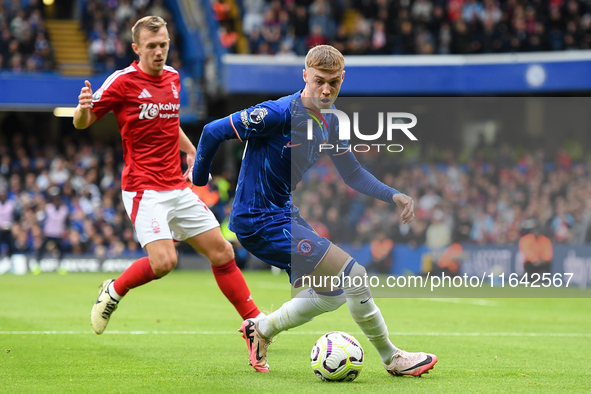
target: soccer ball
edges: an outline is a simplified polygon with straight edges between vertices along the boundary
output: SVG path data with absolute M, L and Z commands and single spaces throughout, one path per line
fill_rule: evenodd
M 312 348 L 311 357 L 311 364 L 313 371 L 320 380 L 327 381 L 351 381 L 355 379 L 361 371 L 364 357 L 363 349 L 357 340 L 352 336 L 346 333 L 335 331 L 326 334 L 319 338 Z

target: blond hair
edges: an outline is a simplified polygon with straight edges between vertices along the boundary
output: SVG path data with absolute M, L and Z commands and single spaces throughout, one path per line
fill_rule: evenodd
M 160 28 L 167 25 L 166 21 L 162 18 L 158 16 L 147 16 L 138 20 L 132 28 L 131 30 L 133 39 L 133 42 L 137 45 L 139 45 L 139 39 L 141 30 L 147 30 L 154 33 L 158 32 Z
M 329 45 L 319 45 L 310 49 L 305 59 L 305 64 L 306 68 L 314 68 L 324 72 L 329 72 L 340 71 L 344 69 L 345 63 L 344 57 L 339 50 Z

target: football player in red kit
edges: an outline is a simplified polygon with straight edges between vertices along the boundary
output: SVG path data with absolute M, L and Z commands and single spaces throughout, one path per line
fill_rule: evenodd
M 134 52 L 140 57 L 127 68 L 114 72 L 93 95 L 90 82 L 86 81 L 81 91 L 73 122 L 76 129 L 85 129 L 110 111 L 116 115 L 122 138 L 125 165 L 121 178 L 123 203 L 136 231 L 139 242 L 146 248 L 148 256 L 137 260 L 115 280 L 109 279 L 101 285 L 98 298 L 91 311 L 91 324 L 96 334 L 102 334 L 121 298 L 130 290 L 166 275 L 177 265 L 177 257 L 173 240 L 185 241 L 208 258 L 219 287 L 244 319 L 257 317 L 260 313 L 252 298 L 242 273 L 236 265 L 232 245 L 223 238 L 217 221 L 209 209 L 188 187 L 181 170 L 179 149 L 186 153 L 188 166 L 193 166 L 196 149 L 180 127 L 180 80 L 178 72 L 165 64 L 170 42 L 165 20 L 156 16 L 147 16 L 137 21 L 132 30 Z

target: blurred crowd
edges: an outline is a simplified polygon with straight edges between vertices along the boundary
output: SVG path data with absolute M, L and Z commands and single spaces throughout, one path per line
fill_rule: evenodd
M 59 149 L 57 145 L 46 144 L 31 136 L 24 138 L 19 134 L 14 134 L 11 142 L 0 144 L 0 229 L 2 236 L 0 243 L 2 254 L 14 252 L 33 254 L 39 257 L 56 257 L 66 253 L 77 255 L 91 253 L 99 258 L 143 255 L 140 247 L 135 238 L 133 228 L 125 212 L 120 195 L 120 179 L 122 152 L 120 146 L 115 147 L 104 145 L 99 142 L 76 144 L 67 138 Z
M 19 1 L 2 1 L 0 3 L 0 69 L 8 69 L 13 72 L 36 72 L 42 70 L 52 70 L 55 66 L 52 49 L 46 29 L 45 20 L 43 13 L 43 5 L 40 0 L 29 0 L 27 7 L 21 7 Z
M 329 159 L 323 158 L 311 169 L 294 194 L 294 202 L 300 207 L 302 214 L 319 233 L 337 243 L 364 243 L 377 240 L 372 249 L 392 242 L 441 249 L 453 242 L 472 244 L 516 245 L 522 236 L 529 233 L 544 234 L 555 244 L 579 245 L 591 242 L 591 162 L 573 159 L 573 155 L 563 148 L 553 157 L 546 156 L 542 150 L 523 151 L 502 145 L 493 155 L 478 149 L 463 163 L 456 162 L 457 152 L 445 152 L 443 160 L 407 160 L 395 155 L 357 155 L 364 166 L 378 178 L 414 198 L 417 218 L 411 226 L 401 224 L 398 210 L 394 206 L 357 193 L 343 183 Z M 46 143 L 33 136 L 14 135 L 0 145 L 0 254 L 25 253 L 42 257 L 89 253 L 97 257 L 136 257 L 143 254 L 121 200 L 120 175 L 123 167 L 121 146 L 63 138 L 59 145 Z M 213 208 L 225 232 L 235 179 L 224 173 L 215 183 L 198 192 Z
M 219 26 L 219 41 L 231 52 L 243 52 L 257 54 L 275 54 L 285 56 L 305 55 L 310 47 L 321 44 L 332 44 L 346 55 L 385 54 L 466 54 L 591 49 L 591 3 L 579 0 L 365 0 L 210 0 Z M 89 55 L 96 72 L 110 72 L 128 66 L 135 57 L 131 47 L 132 38 L 130 30 L 136 20 L 146 15 L 158 15 L 166 19 L 171 37 L 169 64 L 180 70 L 179 38 L 172 17 L 162 0 L 85 0 L 82 4 L 82 26 L 87 35 Z M 50 41 L 46 30 L 41 0 L 29 0 L 25 7 L 18 1 L 0 0 L 0 68 L 16 71 L 33 71 L 55 69 L 55 64 Z
M 230 5 L 236 1 L 241 7 L 241 18 L 233 18 L 228 11 L 220 23 L 220 36 L 230 52 L 236 52 L 238 39 L 224 41 L 225 36 L 243 34 L 248 41 L 247 52 L 255 54 L 304 55 L 310 47 L 321 44 L 331 44 L 347 55 L 382 54 L 466 54 L 571 50 L 591 48 L 591 3 L 579 0 L 329 0 L 212 0 L 216 9 L 230 9 Z
M 133 258 L 146 255 L 137 240 L 133 226 L 125 210 L 121 197 L 121 184 L 120 179 L 124 164 L 121 143 L 109 144 L 77 136 L 64 136 L 59 143 L 40 136 L 13 133 L 0 136 L 0 256 L 18 253 L 35 256 L 39 260 L 45 257 L 55 257 L 90 254 L 98 258 Z M 207 186 L 193 189 L 210 208 L 222 225 L 222 230 L 230 241 L 234 242 L 235 236 L 227 230 L 227 219 L 235 186 L 228 181 L 229 174 L 218 176 Z M 194 253 L 193 249 L 184 243 L 176 244 L 182 252 Z M 15 125 L 5 121 L 2 126 L 11 130 Z M 180 153 L 182 163 L 186 163 L 186 156 Z
M 163 0 L 86 0 L 83 7 L 82 27 L 87 33 L 87 41 L 89 52 L 89 57 L 94 66 L 95 72 L 110 72 L 127 67 L 137 57 L 131 48 L 132 38 L 131 29 L 137 20 L 148 15 L 161 16 L 167 23 L 167 27 L 171 40 L 167 63 L 176 69 L 180 70 L 182 65 L 179 49 L 179 39 L 173 19 L 169 11 L 165 6 Z
M 516 245 L 522 236 L 529 233 L 546 234 L 553 243 L 580 245 L 591 241 L 591 162 L 575 162 L 564 148 L 553 157 L 546 157 L 543 151 L 521 152 L 504 145 L 497 154 L 488 156 L 476 151 L 467 162 L 458 165 L 452 152 L 447 152 L 445 160 L 438 164 L 404 163 L 389 155 L 378 155 L 363 165 L 379 179 L 414 198 L 417 218 L 411 226 L 402 224 L 399 218 L 399 211 L 393 206 L 357 193 L 344 184 L 327 158 L 310 170 L 309 176 L 298 188 L 294 200 L 310 223 L 319 233 L 335 242 L 357 243 L 371 242 L 380 232 L 393 242 L 414 245 L 424 244 L 437 251 L 453 242 L 475 244 Z M 358 154 L 361 161 L 365 155 Z

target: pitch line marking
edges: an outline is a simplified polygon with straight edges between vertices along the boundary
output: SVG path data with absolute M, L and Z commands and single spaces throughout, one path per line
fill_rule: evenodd
M 416 298 L 419 300 L 430 302 L 438 302 L 458 304 L 465 304 L 481 306 L 501 306 L 502 303 L 495 301 L 488 300 L 482 299 L 473 299 L 451 298 Z
M 591 338 L 591 333 L 545 333 L 523 332 L 390 332 L 391 336 L 431 336 L 472 337 L 547 337 L 570 338 Z M 102 335 L 233 335 L 238 336 L 237 331 L 122 331 L 115 330 L 106 332 Z M 56 331 L 48 330 L 46 331 L 0 331 L 0 335 L 96 335 L 91 330 L 87 331 Z M 326 333 L 325 331 L 287 331 L 280 335 L 322 335 Z M 350 331 L 351 335 L 357 335 L 362 336 L 362 332 L 356 332 Z

